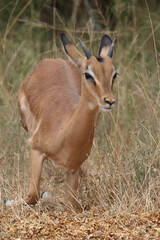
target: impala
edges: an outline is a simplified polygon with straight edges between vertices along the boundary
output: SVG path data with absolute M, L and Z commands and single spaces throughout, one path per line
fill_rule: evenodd
M 48 59 L 42 60 L 34 71 L 23 83 L 21 87 L 18 102 L 19 111 L 23 127 L 28 131 L 30 137 L 31 155 L 30 159 L 31 169 L 31 176 L 28 194 L 25 201 L 29 204 L 36 204 L 40 197 L 40 179 L 42 166 L 44 159 L 51 159 L 55 165 L 65 168 L 67 173 L 66 182 L 66 196 L 70 204 L 74 207 L 80 167 L 90 154 L 94 135 L 94 130 L 97 124 L 100 111 L 108 111 L 113 108 L 115 101 L 112 91 L 114 81 L 117 75 L 113 63 L 115 38 L 113 42 L 108 35 L 104 35 L 101 40 L 98 57 L 93 56 L 89 51 L 83 42 L 79 41 L 86 56 L 82 55 L 62 32 L 61 37 L 62 44 L 65 52 L 68 56 L 70 60 L 56 59 Z

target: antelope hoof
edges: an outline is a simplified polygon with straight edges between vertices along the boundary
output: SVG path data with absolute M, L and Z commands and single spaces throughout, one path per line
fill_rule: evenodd
M 4 203 L 6 207 L 8 207 L 12 206 L 15 202 L 15 200 L 13 199 L 9 200 L 5 199 L 7 200 L 4 200 Z
M 41 199 L 46 199 L 52 196 L 51 195 L 49 192 L 45 191 L 41 194 Z

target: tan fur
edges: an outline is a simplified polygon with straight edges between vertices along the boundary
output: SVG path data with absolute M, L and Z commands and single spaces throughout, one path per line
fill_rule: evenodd
M 75 195 L 78 185 L 78 181 L 79 169 L 81 165 L 87 158 L 90 153 L 93 141 L 95 125 L 99 116 L 99 112 L 100 106 L 105 106 L 104 98 L 113 101 L 111 77 L 113 71 L 112 60 L 108 57 L 101 63 L 93 56 L 88 59 L 82 56 L 71 43 L 66 46 L 67 53 L 72 60 L 76 63 L 77 67 L 69 61 L 58 59 L 46 59 L 40 62 L 35 70 L 25 81 L 22 85 L 19 96 L 18 105 L 23 127 L 29 132 L 31 147 L 31 180 L 28 195 L 26 200 L 28 204 L 35 204 L 39 198 L 40 194 L 39 184 L 43 159 L 48 158 L 53 160 L 56 165 L 63 167 L 67 170 L 67 178 L 68 192 L 67 197 L 71 204 L 74 205 L 74 199 L 71 195 Z M 95 87 L 93 83 L 87 82 L 83 73 L 88 67 L 95 75 L 98 83 Z M 69 193 L 72 188 L 72 194 Z

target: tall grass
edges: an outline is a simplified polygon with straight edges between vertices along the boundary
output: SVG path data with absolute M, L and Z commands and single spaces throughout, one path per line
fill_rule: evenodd
M 115 109 L 110 114 L 102 114 L 96 132 L 92 152 L 88 159 L 83 165 L 83 171 L 78 196 L 78 201 L 83 209 L 99 204 L 107 211 L 119 213 L 124 211 L 157 209 L 159 204 L 160 192 L 160 120 L 160 93 L 159 54 L 158 50 L 160 45 L 158 38 L 160 27 L 158 16 L 159 8 L 152 14 L 146 0 L 144 8 L 140 8 L 134 0 L 128 10 L 134 15 L 132 23 L 127 23 L 119 13 L 124 11 L 124 1 L 117 1 L 114 6 L 117 14 L 117 21 L 113 31 L 109 31 L 109 19 L 105 16 L 99 4 L 92 10 L 89 21 L 86 17 L 86 24 L 80 27 L 76 24 L 71 25 L 65 22 L 58 9 L 54 8 L 54 25 L 42 22 L 38 16 L 32 11 L 33 18 L 23 17 L 23 12 L 25 12 L 31 1 L 22 6 L 21 11 L 17 12 L 18 0 L 10 11 L 7 24 L 1 34 L 0 80 L 0 199 L 2 204 L 4 199 L 12 198 L 23 199 L 28 186 L 29 178 L 29 148 L 27 140 L 27 135 L 21 126 L 17 108 L 17 99 L 20 86 L 24 79 L 30 74 L 41 59 L 55 57 L 65 57 L 60 46 L 59 35 L 61 31 L 65 31 L 74 43 L 77 44 L 76 36 L 80 37 L 90 48 L 93 53 L 97 55 L 100 39 L 104 33 L 108 33 L 113 37 L 117 34 L 118 42 L 116 49 L 115 62 L 119 75 L 114 87 L 114 92 L 117 101 Z M 48 188 L 55 197 L 53 201 L 57 200 L 61 194 L 64 177 L 62 171 L 53 169 L 46 161 L 42 176 L 42 189 Z M 104 27 L 100 29 L 98 24 L 103 22 Z M 9 9 L 9 5 L 5 4 L 4 9 Z M 75 13 L 75 22 L 79 21 Z M 1 204 L 1 213 L 5 210 Z

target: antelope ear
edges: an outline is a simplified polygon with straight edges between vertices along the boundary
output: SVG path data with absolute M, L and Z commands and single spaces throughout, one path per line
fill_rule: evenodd
M 77 66 L 77 67 L 81 68 L 82 62 L 84 58 L 84 57 L 68 39 L 64 33 L 61 33 L 61 39 L 64 50 L 67 55 Z
M 109 51 L 112 44 L 112 39 L 106 34 L 104 35 L 102 36 L 104 37 L 102 37 L 100 46 L 99 51 L 99 57 L 105 59 L 107 56 Z M 113 53 L 112 51 L 112 55 L 110 57 L 112 58 L 114 54 Z

